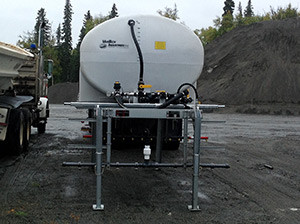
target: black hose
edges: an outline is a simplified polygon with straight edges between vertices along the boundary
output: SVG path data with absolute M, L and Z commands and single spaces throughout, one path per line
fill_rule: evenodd
M 158 105 L 156 108 L 162 109 L 167 107 L 168 106 L 172 103 L 179 99 L 185 95 L 189 94 L 188 93 L 187 89 L 185 89 L 185 90 L 174 97 L 170 99 L 162 104 Z
M 127 109 L 122 100 L 121 96 L 119 95 L 115 95 L 115 99 L 119 106 L 124 109 Z
M 130 26 L 132 38 L 136 47 L 138 54 L 140 62 L 140 69 L 139 80 L 139 84 L 137 85 L 143 84 L 143 78 L 144 68 L 144 64 L 142 52 L 136 37 L 134 30 L 135 21 L 131 19 L 131 20 L 128 21 L 128 25 Z
M 195 87 L 195 86 L 190 83 L 183 83 L 182 86 L 181 84 L 177 90 L 177 92 L 178 94 L 183 86 L 188 86 L 192 87 L 193 91 L 194 90 L 196 97 L 197 100 L 198 98 L 199 100 L 197 91 Z

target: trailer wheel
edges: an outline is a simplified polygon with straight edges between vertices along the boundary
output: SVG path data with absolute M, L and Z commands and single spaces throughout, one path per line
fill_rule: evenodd
M 46 123 L 39 123 L 37 127 L 39 135 L 40 134 L 44 134 L 46 129 Z
M 21 154 L 23 150 L 24 132 L 24 116 L 21 110 L 17 109 L 11 109 L 9 121 L 8 132 L 8 143 L 9 153 L 13 155 L 19 155 Z
M 32 119 L 30 111 L 27 109 L 22 109 L 22 110 L 24 117 L 24 135 L 23 146 L 23 150 L 27 150 L 29 144 L 31 132 L 31 123 Z

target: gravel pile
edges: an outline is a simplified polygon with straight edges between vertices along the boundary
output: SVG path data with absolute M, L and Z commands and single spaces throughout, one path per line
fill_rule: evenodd
M 74 83 L 67 82 L 63 83 L 59 83 L 54 85 L 49 88 L 49 91 L 48 96 L 50 104 L 62 104 L 65 102 L 72 102 L 77 101 L 78 97 L 78 83 Z
M 239 106 L 239 112 L 259 112 L 260 108 L 264 107 L 262 112 L 274 114 L 277 110 L 278 113 L 288 114 L 286 107 L 292 107 L 297 109 L 291 110 L 291 114 L 299 114 L 300 101 L 300 18 L 277 21 L 267 21 L 239 27 L 226 34 L 207 45 L 205 49 L 205 63 L 203 72 L 198 81 L 198 91 L 201 98 L 204 103 L 218 103 L 225 104 L 229 106 Z

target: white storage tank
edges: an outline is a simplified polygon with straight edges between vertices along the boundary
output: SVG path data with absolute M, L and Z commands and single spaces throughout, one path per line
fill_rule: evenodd
M 127 92 L 137 91 L 140 71 L 140 65 L 138 53 L 132 37 L 128 20 L 135 20 L 134 31 L 142 52 L 144 63 L 144 83 L 147 85 L 152 85 L 151 92 L 163 90 L 174 94 L 182 83 L 195 83 L 199 77 L 203 67 L 204 59 L 204 53 L 202 44 L 198 37 L 187 27 L 175 21 L 160 16 L 142 15 L 137 16 L 121 17 L 109 20 L 97 26 L 86 35 L 81 45 L 80 52 L 80 86 L 79 101 L 106 101 L 106 92 L 113 92 L 114 81 L 119 81 L 122 87 L 122 91 Z

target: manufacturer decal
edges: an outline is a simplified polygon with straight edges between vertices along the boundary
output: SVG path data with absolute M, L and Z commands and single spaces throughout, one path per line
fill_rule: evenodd
M 113 40 L 102 40 L 102 43 L 98 46 L 102 49 L 107 48 L 121 48 L 126 49 L 130 46 L 126 44 L 118 43 L 117 41 Z

